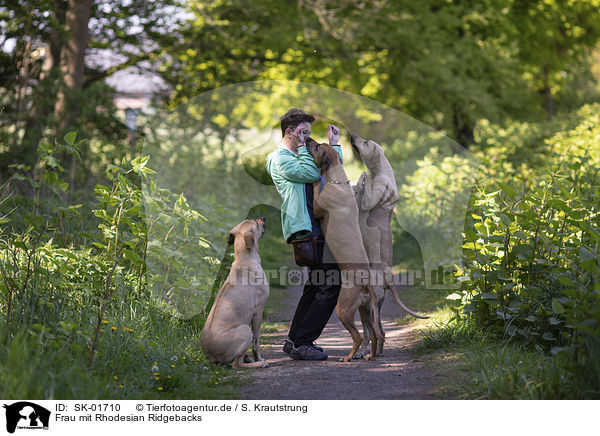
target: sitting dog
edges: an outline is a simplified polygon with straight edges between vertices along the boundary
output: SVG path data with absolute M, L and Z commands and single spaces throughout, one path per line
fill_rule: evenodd
M 202 332 L 201 345 L 208 359 L 214 363 L 231 363 L 233 368 L 268 367 L 267 362 L 261 356 L 259 347 L 260 329 L 264 306 L 269 294 L 269 287 L 266 276 L 261 266 L 261 261 L 258 250 L 258 241 L 266 229 L 265 217 L 254 220 L 245 220 L 232 229 L 228 236 L 228 243 L 234 245 L 234 260 L 229 275 L 216 297 Z M 246 352 L 252 343 L 254 362 L 246 362 Z
M 382 278 L 385 286 L 381 288 L 376 286 L 379 312 L 385 300 L 385 289 L 389 289 L 399 306 L 406 312 L 418 318 L 429 318 L 418 314 L 406 307 L 400 299 L 398 291 L 392 281 L 391 271 L 392 265 L 392 238 L 391 221 L 394 209 L 399 197 L 394 173 L 389 161 L 385 158 L 383 148 L 374 141 L 364 139 L 357 135 L 351 135 L 351 144 L 360 159 L 367 167 L 369 171 L 362 174 L 356 186 L 356 200 L 359 210 L 359 223 L 364 245 L 372 270 Z M 363 328 L 365 335 L 361 352 L 357 356 L 365 354 L 369 340 L 368 331 Z M 377 354 L 383 356 L 383 342 L 380 342 Z M 383 325 L 379 326 L 383 332 Z
M 371 352 L 364 357 L 368 360 L 375 359 L 378 340 L 383 341 L 383 333 L 377 328 L 379 323 L 376 305 L 376 293 L 372 284 L 368 258 L 363 244 L 358 221 L 358 210 L 352 188 L 340 162 L 338 153 L 331 146 L 308 139 L 307 149 L 325 176 L 325 184 L 321 191 L 320 182 L 314 182 L 314 203 L 313 207 L 315 218 L 323 217 L 321 226 L 326 243 L 341 269 L 342 284 L 336 308 L 338 317 L 353 338 L 353 347 L 348 355 L 339 360 L 350 361 L 357 351 L 362 341 L 361 336 L 354 323 L 354 314 L 359 310 L 361 321 L 373 339 Z

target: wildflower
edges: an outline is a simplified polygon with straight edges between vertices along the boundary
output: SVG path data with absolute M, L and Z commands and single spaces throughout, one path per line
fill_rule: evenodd
M 129 333 L 133 333 L 133 329 L 129 328 L 128 331 Z
M 118 380 L 118 376 L 115 375 L 113 378 L 114 380 Z
M 157 389 L 158 391 L 162 391 L 163 389 L 163 387 L 158 387 Z
M 104 331 L 104 329 L 100 329 L 100 332 L 103 333 Z
M 154 365 L 151 369 L 152 372 L 158 372 L 159 370 L 158 366 L 157 366 L 155 362 L 155 367 Z
M 115 326 L 111 326 L 111 330 L 114 331 L 116 331 L 116 327 Z
M 155 380 L 159 380 L 161 378 L 157 376 L 156 375 Z
M 177 356 L 174 356 L 170 359 L 173 361 L 177 361 L 178 360 Z
M 102 324 L 108 324 L 108 321 L 104 320 L 103 319 Z
M 125 387 L 121 384 L 120 386 L 119 384 L 119 388 L 122 389 Z
M 158 375 L 161 373 L 157 372 L 152 373 L 156 376 L 160 376 Z
M 166 377 L 169 379 L 171 379 L 171 376 L 169 375 Z
M 172 368 L 174 368 L 176 366 L 172 364 L 172 365 L 169 366 Z

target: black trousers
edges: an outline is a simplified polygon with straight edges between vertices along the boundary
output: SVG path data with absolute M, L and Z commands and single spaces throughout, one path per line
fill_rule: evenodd
M 309 276 L 298 304 L 289 331 L 289 336 L 296 347 L 313 343 L 321 334 L 327 323 L 336 305 L 341 286 L 341 272 L 325 244 L 324 239 L 318 239 L 317 244 L 320 264 L 315 267 L 309 268 Z

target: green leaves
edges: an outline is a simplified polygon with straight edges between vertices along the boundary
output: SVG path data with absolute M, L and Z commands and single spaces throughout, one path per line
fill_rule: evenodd
M 131 166 L 134 172 L 138 174 L 148 175 L 153 174 L 156 172 L 147 167 L 146 166 L 150 157 L 151 156 L 142 156 L 136 158 L 131 161 Z
M 554 299 L 553 298 L 551 308 L 552 306 L 552 311 L 557 314 L 561 314 L 565 311 L 564 307 L 560 301 L 556 299 Z
M 552 158 L 545 157 L 536 168 L 535 160 L 522 167 L 527 177 L 521 178 L 521 173 L 506 174 L 503 167 L 488 169 L 498 180 L 492 186 L 480 187 L 469 211 L 464 232 L 462 274 L 471 278 L 461 282 L 461 292 L 465 313 L 482 325 L 496 331 L 562 354 L 588 349 L 588 344 L 600 338 L 600 276 L 598 269 L 598 251 L 600 247 L 600 180 L 597 176 L 597 169 L 600 165 L 600 148 L 594 145 L 600 133 L 597 121 L 600 106 L 582 109 L 583 120 L 568 132 L 559 132 L 544 140 L 556 150 L 569 150 Z M 527 136 L 520 133 L 512 139 L 518 145 Z M 516 147 L 515 159 L 528 154 Z M 529 146 L 534 149 L 540 145 L 535 143 Z M 501 191 L 493 190 L 497 184 Z
M 77 131 L 72 131 L 65 134 L 64 139 L 67 145 L 72 147 L 74 146 L 77 135 Z
M 581 246 L 579 252 L 580 259 L 581 263 L 581 267 L 586 271 L 594 273 L 597 271 L 598 267 L 597 255 L 592 252 L 591 250 L 584 246 Z
M 498 182 L 497 183 L 498 185 L 502 190 L 509 198 L 513 199 L 516 197 L 516 193 L 514 189 L 507 184 L 506 183 Z

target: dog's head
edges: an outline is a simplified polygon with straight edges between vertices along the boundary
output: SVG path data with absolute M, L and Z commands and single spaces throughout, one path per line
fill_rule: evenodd
M 378 166 L 379 163 L 384 156 L 383 148 L 378 144 L 371 140 L 366 140 L 355 134 L 351 134 L 351 144 L 356 157 L 363 162 L 370 169 Z
M 251 250 L 256 247 L 257 248 L 258 241 L 262 236 L 266 230 L 266 221 L 265 217 L 260 217 L 253 220 L 245 220 L 233 228 L 229 233 L 227 239 L 229 245 L 235 244 L 236 239 L 244 240 L 245 249 Z
M 322 173 L 325 173 L 329 167 L 334 165 L 335 163 L 339 163 L 339 156 L 336 150 L 331 146 L 327 144 L 320 144 L 311 138 L 308 138 L 306 145 L 307 151 L 311 154 L 315 161 L 316 165 L 320 167 Z

